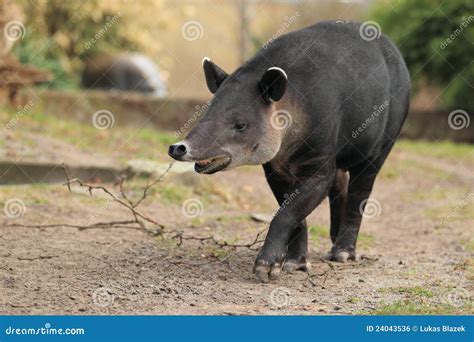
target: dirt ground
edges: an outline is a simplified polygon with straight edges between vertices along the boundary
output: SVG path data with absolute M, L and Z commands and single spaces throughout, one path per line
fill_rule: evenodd
M 330 248 L 328 202 L 323 202 L 309 218 L 312 273 L 283 274 L 278 281 L 259 283 L 251 272 L 257 251 L 246 248 L 220 248 L 210 243 L 186 239 L 180 247 L 170 238 L 153 237 L 138 230 L 117 228 L 80 230 L 66 227 L 44 228 L 25 228 L 8 226 L 14 224 L 84 223 L 130 218 L 127 211 L 98 194 L 91 196 L 75 191 L 71 193 L 62 185 L 31 185 L 2 187 L 0 202 L 5 206 L 0 229 L 0 314 L 215 314 L 224 315 L 247 314 L 417 314 L 421 313 L 472 314 L 474 201 L 473 182 L 474 156 L 472 152 L 456 154 L 435 143 L 433 150 L 419 151 L 406 144 L 395 148 L 377 182 L 373 194 L 375 210 L 363 220 L 358 250 L 364 257 L 361 261 L 344 264 L 323 261 L 321 257 Z M 142 211 L 160 220 L 169 231 L 182 231 L 189 236 L 215 236 L 218 240 L 245 243 L 251 242 L 258 232 L 267 228 L 267 224 L 251 220 L 250 213 L 272 214 L 277 208 L 260 168 L 245 168 L 208 176 L 169 174 L 163 183 L 159 183 L 140 207 Z M 6 205 L 10 199 L 20 199 L 19 218 L 7 217 Z M 142 179 L 128 185 L 130 196 L 139 196 Z M 197 213 L 185 207 L 190 201 L 196 203 Z

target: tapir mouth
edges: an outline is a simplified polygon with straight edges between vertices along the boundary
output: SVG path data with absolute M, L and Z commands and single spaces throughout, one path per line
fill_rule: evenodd
M 229 165 L 231 161 L 231 157 L 227 155 L 222 155 L 224 156 L 220 156 L 208 159 L 196 161 L 195 166 L 195 170 L 197 173 L 210 174 L 220 171 L 224 169 Z

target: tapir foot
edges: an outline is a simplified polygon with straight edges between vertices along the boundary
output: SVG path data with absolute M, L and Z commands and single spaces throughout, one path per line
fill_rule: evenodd
M 350 249 L 350 250 L 337 247 L 338 246 L 333 246 L 331 250 L 325 255 L 324 259 L 331 261 L 341 262 L 344 263 L 348 261 L 349 260 L 355 261 L 359 261 L 360 260 L 360 256 L 358 254 L 355 250 L 356 249 Z
M 308 272 L 311 270 L 311 266 L 310 262 L 305 259 L 307 258 L 302 258 L 297 260 L 293 259 L 286 260 L 283 266 L 283 271 L 287 273 L 293 273 L 296 271 L 301 271 Z
M 272 255 L 267 257 L 260 255 L 256 258 L 254 269 L 253 268 L 254 273 L 259 280 L 263 282 L 267 282 L 270 280 L 274 280 L 278 279 L 281 271 L 284 258 L 284 254 L 278 254 L 279 256 Z

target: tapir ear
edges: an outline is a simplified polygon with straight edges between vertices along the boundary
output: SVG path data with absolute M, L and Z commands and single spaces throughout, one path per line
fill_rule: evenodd
M 287 75 L 284 70 L 278 67 L 271 67 L 263 75 L 259 84 L 260 89 L 263 97 L 268 103 L 275 102 L 280 100 L 284 94 L 287 86 Z
M 205 57 L 202 62 L 206 80 L 207 85 L 210 92 L 214 94 L 225 79 L 227 78 L 228 74 L 224 71 L 207 57 Z

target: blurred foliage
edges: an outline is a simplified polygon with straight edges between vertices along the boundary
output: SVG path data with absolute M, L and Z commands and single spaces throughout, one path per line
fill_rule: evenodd
M 474 107 L 474 99 L 473 95 L 474 79 L 473 47 L 474 37 L 474 1 L 458 0 L 441 1 L 437 0 L 398 0 L 391 2 L 380 2 L 373 9 L 370 18 L 378 22 L 385 34 L 392 38 L 400 49 L 410 71 L 413 82 L 415 86 L 422 80 L 439 87 L 443 90 L 443 104 L 446 109 L 460 108 L 472 111 Z
M 166 25 L 163 18 L 167 17 L 162 15 L 157 18 L 156 13 L 163 13 L 164 0 L 122 1 L 115 0 L 103 1 L 98 0 L 78 1 L 48 0 L 40 1 L 18 0 L 26 16 L 25 23 L 27 34 L 15 47 L 13 51 L 20 58 L 21 62 L 31 64 L 43 69 L 50 70 L 54 75 L 53 88 L 77 87 L 79 83 L 79 73 L 82 66 L 82 60 L 99 52 L 106 52 L 110 54 L 128 51 L 145 51 L 152 55 L 161 49 L 161 44 L 155 40 L 155 30 L 161 29 Z M 127 11 L 120 10 L 127 5 Z

